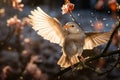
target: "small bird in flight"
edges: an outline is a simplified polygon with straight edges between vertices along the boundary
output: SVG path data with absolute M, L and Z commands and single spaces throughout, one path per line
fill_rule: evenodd
M 62 55 L 57 63 L 59 65 L 62 67 L 66 68 L 67 67 L 71 66 L 76 63 L 79 62 L 79 58 L 78 57 L 82 55 L 83 49 L 92 49 L 97 46 L 107 43 L 107 42 L 109 39 L 111 35 L 112 31 L 106 32 L 86 32 L 80 28 L 80 26 L 74 22 L 67 22 L 63 27 L 62 24 L 55 18 L 53 18 L 47 14 L 39 7 L 38 6 L 36 10 L 31 11 L 31 15 L 29 15 L 29 17 L 31 21 L 32 26 L 33 26 L 32 28 L 36 31 L 38 35 L 42 36 L 44 39 L 48 40 L 53 43 L 59 44 L 62 48 L 63 55 L 62 53 Z

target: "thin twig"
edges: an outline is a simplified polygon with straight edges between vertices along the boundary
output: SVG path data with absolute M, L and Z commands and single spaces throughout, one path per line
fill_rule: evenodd
M 80 25 L 77 21 L 73 15 L 71 11 L 69 11 L 69 14 L 72 19 L 72 21 L 76 23 L 78 26 L 79 24 L 79 27 L 83 30 L 82 26 L 81 28 Z
M 110 46 L 113 39 L 114 35 L 120 26 L 120 22 L 119 20 L 116 24 L 116 26 L 113 31 L 108 42 L 106 46 L 102 52 L 101 55 L 107 52 L 107 51 Z
M 100 55 L 96 55 L 91 57 L 86 60 L 86 62 L 88 62 L 93 61 L 102 57 L 106 57 L 118 54 L 120 54 L 120 50 L 114 50 L 116 51 L 111 51 L 101 55 L 100 53 Z

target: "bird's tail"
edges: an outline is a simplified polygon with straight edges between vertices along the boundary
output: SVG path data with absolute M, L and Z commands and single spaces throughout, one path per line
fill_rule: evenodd
M 65 68 L 73 65 L 78 62 L 79 62 L 79 60 L 77 56 L 76 55 L 71 57 L 71 58 L 66 57 L 68 56 L 62 55 L 59 60 L 57 64 L 60 65 L 60 66 Z

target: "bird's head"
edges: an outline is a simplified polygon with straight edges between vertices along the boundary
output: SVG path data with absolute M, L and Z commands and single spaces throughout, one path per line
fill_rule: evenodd
M 70 22 L 66 23 L 64 27 L 66 31 L 68 31 L 70 33 L 80 33 L 81 31 L 81 27 L 80 29 L 79 25 L 74 22 Z

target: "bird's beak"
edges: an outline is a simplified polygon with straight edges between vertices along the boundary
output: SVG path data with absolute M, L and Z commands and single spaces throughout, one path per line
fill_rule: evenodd
M 64 28 L 67 30 L 70 26 L 65 25 Z

